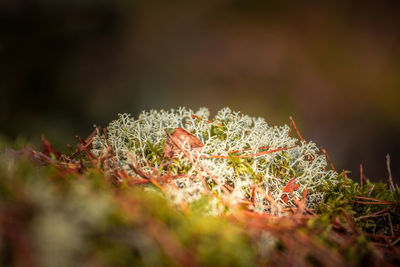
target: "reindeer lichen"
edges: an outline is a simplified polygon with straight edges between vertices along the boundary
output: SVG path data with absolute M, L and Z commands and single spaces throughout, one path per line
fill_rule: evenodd
M 137 119 L 128 114 L 120 114 L 118 119 L 110 123 L 105 136 L 99 133 L 94 139 L 92 152 L 98 155 L 112 149 L 113 155 L 109 160 L 116 163 L 114 167 L 136 176 L 151 176 L 156 171 L 160 176 L 173 178 L 164 180 L 167 194 L 175 203 L 191 202 L 211 193 L 217 199 L 223 199 L 232 203 L 240 203 L 244 200 L 251 204 L 253 210 L 280 213 L 284 208 L 292 206 L 296 200 L 306 196 L 306 205 L 310 208 L 316 208 L 323 198 L 324 192 L 320 190 L 326 183 L 335 185 L 338 174 L 334 170 L 329 170 L 326 157 L 313 142 L 306 142 L 290 136 L 290 129 L 289 125 L 277 126 L 270 126 L 261 118 L 250 117 L 239 112 L 234 112 L 227 108 L 220 110 L 214 118 L 210 120 L 207 108 L 202 108 L 196 112 L 185 108 L 178 109 L 142 112 Z M 175 140 L 178 144 L 173 157 L 165 154 L 166 141 L 179 128 L 196 137 L 203 145 L 198 149 L 192 149 L 187 139 Z M 132 167 L 132 160 L 138 166 L 139 172 Z M 289 182 L 294 179 L 295 187 L 289 188 Z M 215 212 L 220 213 L 216 205 Z

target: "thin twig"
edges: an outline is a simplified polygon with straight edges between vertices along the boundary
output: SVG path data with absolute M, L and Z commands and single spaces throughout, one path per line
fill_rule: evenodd
M 400 243 L 400 237 L 398 238 L 394 241 L 393 241 L 391 245 L 393 246 L 397 244 L 399 241 Z
M 356 218 L 354 219 L 357 221 L 358 221 L 369 218 L 374 217 L 378 217 L 378 216 L 388 212 L 392 209 L 400 205 L 400 203 L 396 203 L 398 204 L 395 204 L 383 210 L 367 215 Z
M 347 222 L 349 226 L 350 226 L 354 233 L 360 234 L 360 230 L 357 228 L 354 218 L 352 217 L 346 212 L 344 208 L 340 208 L 340 209 L 344 215 Z
M 321 147 L 321 150 L 322 152 L 325 156 L 333 171 L 337 171 L 336 170 L 328 154 L 325 149 Z
M 394 202 L 389 201 L 376 198 L 367 197 L 359 196 L 350 196 L 350 197 L 364 200 L 368 200 L 378 202 L 383 202 L 387 203 L 394 204 Z
M 370 197 L 370 194 L 371 196 L 373 190 L 375 186 L 375 184 L 372 184 L 371 188 L 370 189 L 367 194 L 368 197 Z
M 386 164 L 388 172 L 388 182 L 390 190 L 393 192 L 395 189 L 393 182 L 391 171 L 390 164 L 390 156 L 388 153 L 386 156 Z
M 290 126 L 294 126 L 293 127 L 295 130 L 301 141 L 305 143 L 305 141 L 298 130 L 294 121 L 292 117 L 290 116 L 289 118 L 291 122 Z M 288 134 L 290 134 L 290 129 L 292 128 L 289 128 L 289 130 Z
M 360 185 L 362 188 L 363 184 L 363 167 L 361 163 L 360 165 Z
M 392 236 L 395 236 L 393 228 L 393 226 L 390 213 L 387 214 L 389 223 Z
M 375 205 L 391 205 L 394 203 L 392 202 L 383 202 L 385 201 L 379 202 L 375 202 L 363 201 L 351 200 L 352 202 L 360 204 Z

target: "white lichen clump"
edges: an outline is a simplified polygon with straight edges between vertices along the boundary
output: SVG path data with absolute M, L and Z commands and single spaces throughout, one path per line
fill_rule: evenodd
M 284 208 L 294 205 L 294 200 L 302 199 L 304 188 L 307 192 L 307 207 L 314 208 L 319 204 L 323 197 L 320 187 L 328 181 L 334 184 L 338 173 L 328 169 L 326 158 L 313 142 L 303 142 L 296 138 L 289 136 L 289 126 L 270 126 L 261 118 L 250 117 L 239 112 L 233 112 L 228 108 L 221 109 L 213 119 L 209 121 L 209 112 L 205 107 L 195 112 L 184 107 L 176 110 L 144 112 L 136 119 L 127 114 L 119 114 L 119 119 L 111 122 L 107 129 L 106 137 L 99 134 L 93 141 L 93 152 L 98 155 L 105 152 L 111 147 L 114 153 L 111 159 L 117 163 L 115 168 L 123 169 L 132 176 L 141 177 L 132 168 L 132 157 L 144 176 L 151 176 L 156 169 L 159 177 L 173 177 L 163 184 L 168 196 L 176 203 L 191 202 L 205 195 L 211 196 L 210 213 L 221 213 L 224 209 L 222 203 L 236 204 L 245 202 L 250 203 L 249 208 L 259 212 L 272 212 L 279 215 Z M 165 142 L 177 128 L 182 128 L 196 137 L 204 145 L 199 149 L 192 149 L 187 140 L 182 139 L 180 149 L 175 148 L 176 155 L 172 158 L 164 155 Z M 289 192 L 283 188 L 293 179 L 297 185 L 295 190 Z

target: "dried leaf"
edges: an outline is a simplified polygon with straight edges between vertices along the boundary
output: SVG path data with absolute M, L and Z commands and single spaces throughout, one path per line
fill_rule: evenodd
M 293 191 L 298 189 L 299 185 L 299 184 L 296 183 L 295 178 L 292 178 L 282 190 L 283 193 L 288 193 L 286 194 L 285 194 L 281 197 L 284 202 L 287 203 L 288 203 L 288 194 L 292 193 Z
M 174 132 L 172 134 L 168 134 L 165 144 L 164 149 L 164 157 L 168 157 L 170 158 L 177 157 L 181 151 L 181 149 L 176 145 L 183 146 L 184 143 L 186 147 L 190 147 L 188 149 L 192 151 L 200 151 L 204 145 L 197 137 L 183 129 L 184 128 L 176 128 Z

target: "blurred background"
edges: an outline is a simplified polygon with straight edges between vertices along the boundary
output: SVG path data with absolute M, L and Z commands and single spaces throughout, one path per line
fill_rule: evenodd
M 87 136 L 93 129 L 93 124 L 105 126 L 121 112 L 129 112 L 135 115 L 145 109 L 166 109 L 184 106 L 195 109 L 206 105 L 214 115 L 220 108 L 227 106 L 250 115 L 264 117 L 270 125 L 288 123 L 292 115 L 305 140 L 312 140 L 327 150 L 337 168 L 352 170 L 354 179 L 359 177 L 359 163 L 363 164 L 366 175 L 373 180 L 387 180 L 385 154 L 391 153 L 393 178 L 400 184 L 400 116 L 400 41 L 399 10 L 395 1 L 300 1 L 293 3 L 278 0 L 266 1 L 215 0 L 194 1 L 116 0 L 1 0 L 0 5 L 0 132 L 5 139 L 12 140 L 22 136 L 34 144 L 38 144 L 41 132 L 60 149 L 64 149 L 66 143 L 75 143 L 74 135 Z

